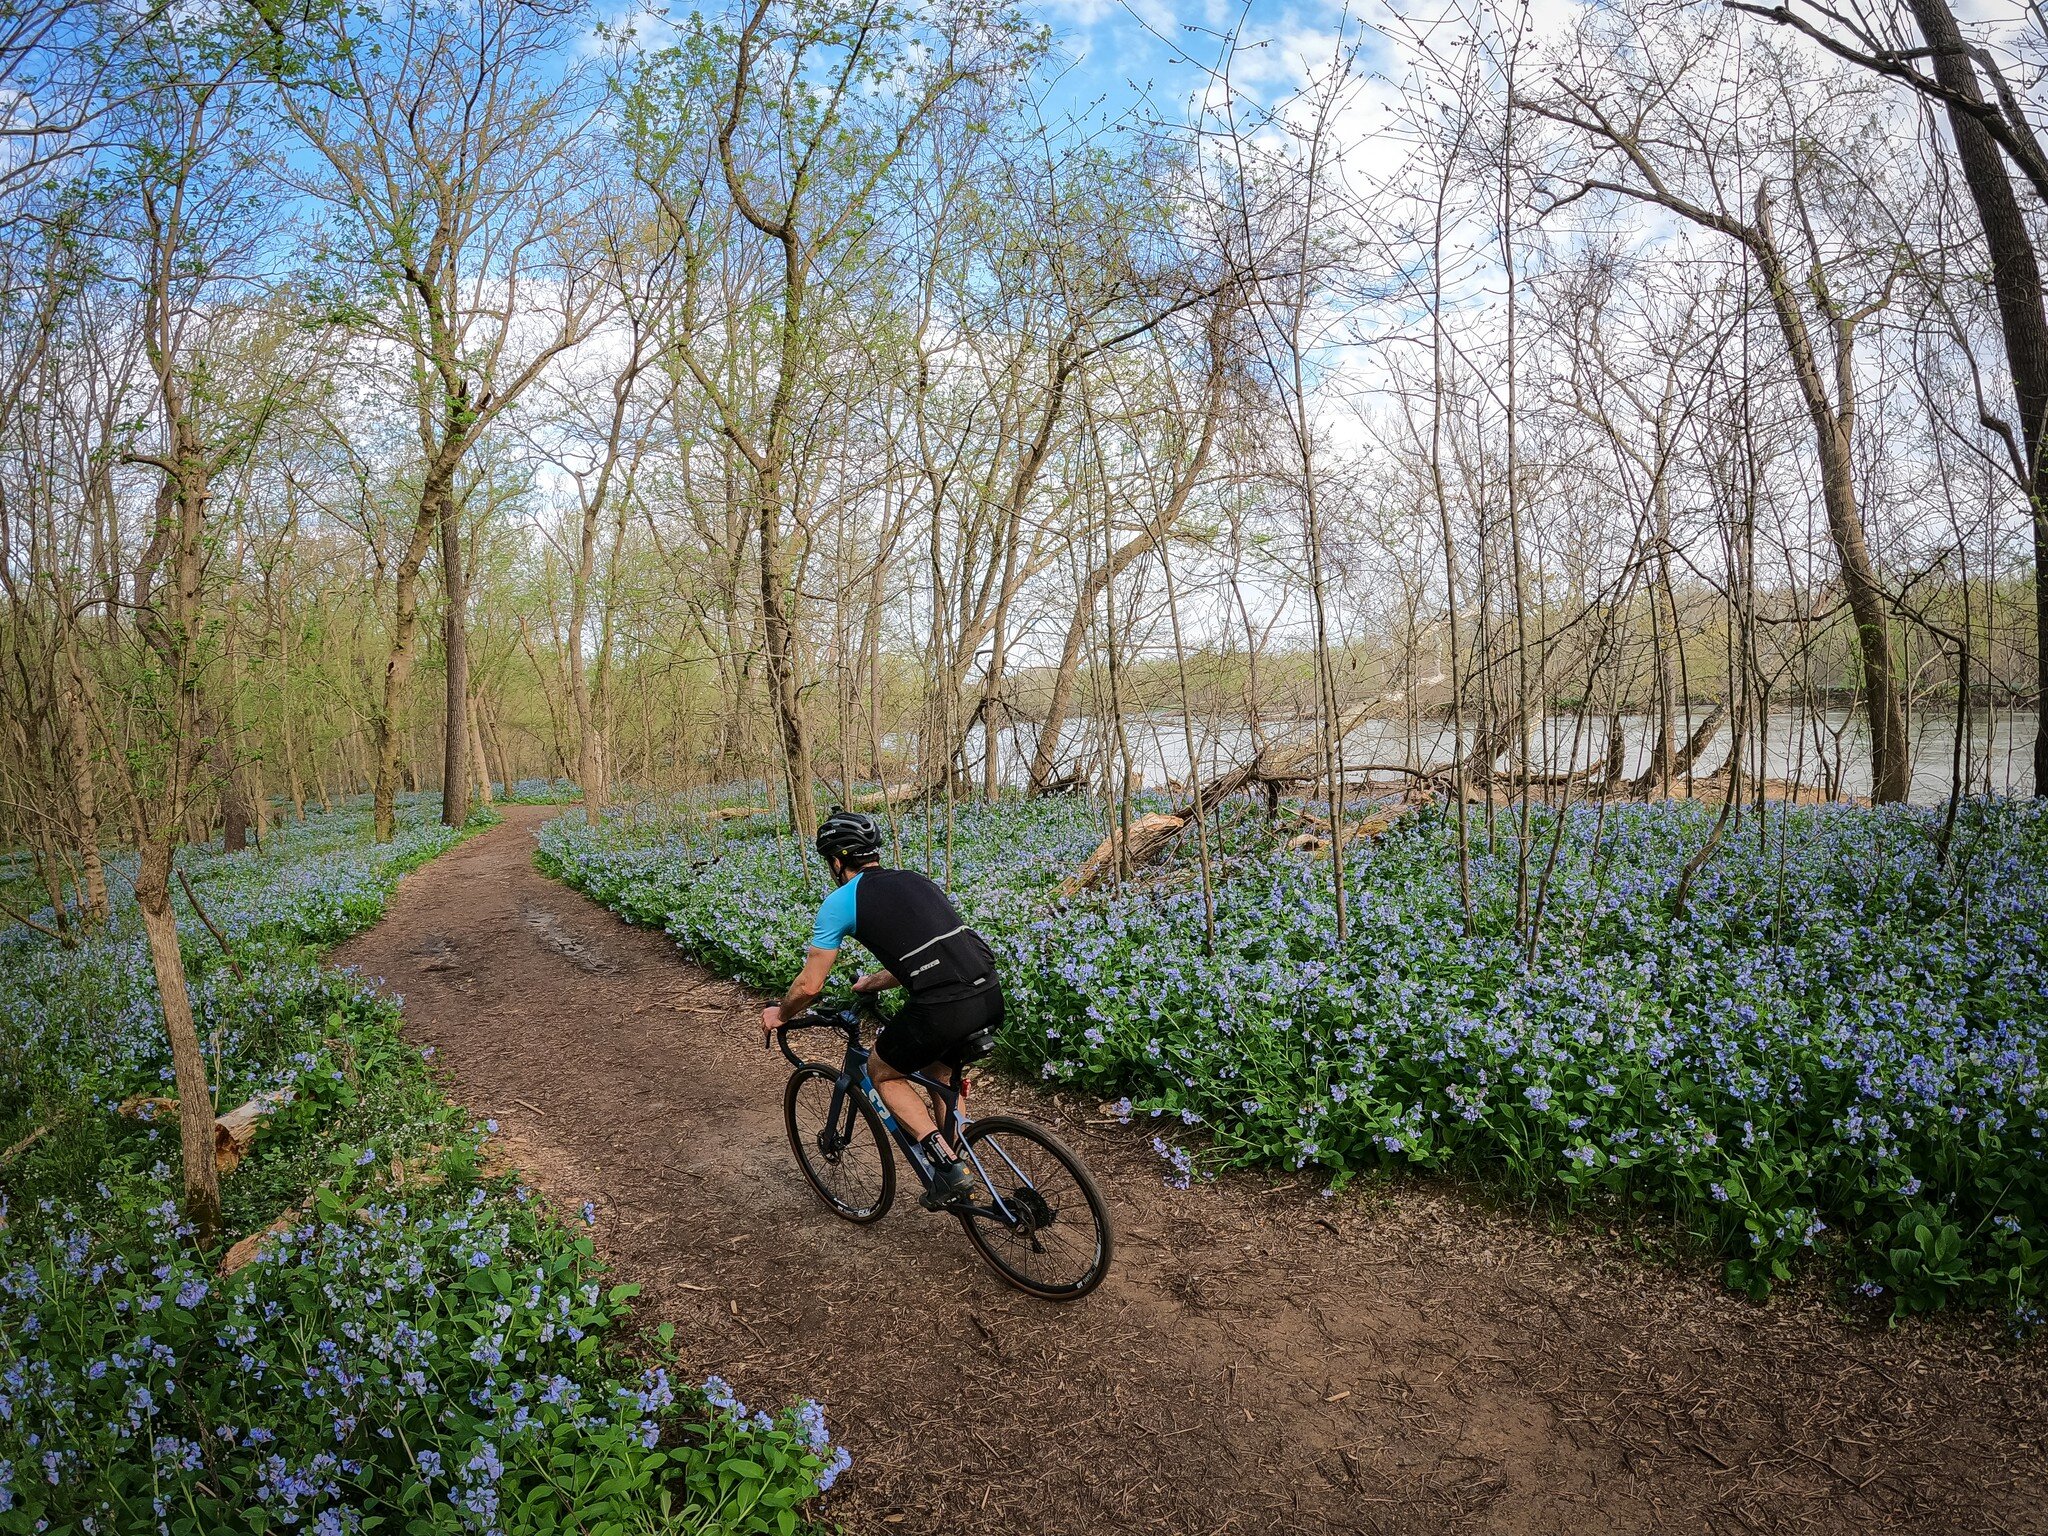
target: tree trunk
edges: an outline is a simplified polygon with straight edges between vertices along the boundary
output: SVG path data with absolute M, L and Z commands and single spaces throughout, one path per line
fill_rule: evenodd
M 147 840 L 142 850 L 135 888 L 159 993 L 174 1068 L 183 1165 L 184 1215 L 194 1224 L 200 1244 L 211 1243 L 221 1225 L 219 1185 L 214 1156 L 215 1120 L 201 1044 L 197 1034 L 169 892 L 173 844 L 168 826 Z
M 86 682 L 75 636 L 67 634 L 64 645 L 65 661 L 61 705 L 64 717 L 65 745 L 76 817 L 75 830 L 84 913 L 90 923 L 106 922 L 111 912 L 100 847 L 102 832 L 87 720 Z
M 1670 567 L 1671 529 L 1669 495 L 1660 444 L 1659 474 L 1654 491 L 1657 520 L 1657 571 L 1649 593 L 1657 715 L 1657 733 L 1647 769 L 1640 779 L 1656 784 L 1660 797 L 1668 798 L 1675 774 L 1677 683 L 1671 649 L 1679 643 L 1678 615 Z M 1668 637 L 1663 630 L 1666 620 L 1671 625 Z
M 763 475 L 758 487 L 757 529 L 760 551 L 760 580 L 770 691 L 781 735 L 792 829 L 807 841 L 815 837 L 818 823 L 811 756 L 796 667 L 794 628 L 788 606 L 788 584 L 779 529 L 779 479 Z
M 219 715 L 209 710 L 202 715 L 202 729 L 208 738 L 207 763 L 216 785 L 223 828 L 223 847 L 226 852 L 240 852 L 248 846 L 250 814 L 225 724 Z
M 259 848 L 269 829 L 268 800 L 259 757 L 244 751 L 244 730 L 240 704 L 235 616 L 231 609 L 227 616 L 223 657 L 224 685 L 223 719 L 226 724 L 230 769 L 247 824 Z
M 445 598 L 443 630 L 445 665 L 444 754 L 441 820 L 449 827 L 461 827 L 468 819 L 470 803 L 468 698 L 469 684 L 466 636 L 466 572 L 460 536 L 459 510 L 451 493 L 444 492 L 435 518 L 439 526 Z
M 393 630 L 385 667 L 380 708 L 375 717 L 376 749 L 373 801 L 374 840 L 380 843 L 391 842 L 395 829 L 395 799 L 401 776 L 402 714 L 414 661 L 419 599 L 418 588 L 419 573 L 435 528 L 435 477 L 445 490 L 452 475 L 452 466 L 439 464 L 431 466 L 412 534 L 395 570 Z
M 587 825 L 598 826 L 606 794 L 603 744 L 596 718 L 584 653 L 584 632 L 587 624 L 589 589 L 594 576 L 595 550 L 599 506 L 594 500 L 583 508 L 578 560 L 572 581 L 570 618 L 567 640 L 567 661 L 571 698 L 578 731 L 578 775 Z
M 2041 698 L 2048 701 L 2048 312 L 2044 312 L 2042 278 L 2031 236 L 1998 145 L 1977 118 L 1952 104 L 1947 110 L 1959 162 L 1984 233 L 2020 426 L 2025 463 L 2020 467 L 2031 505 L 2035 561 L 2036 659 Z M 1934 75 L 1945 90 L 1975 103 L 1983 100 L 1975 69 L 1964 50 L 1963 38 L 1947 0 L 1907 0 L 1921 34 L 1932 50 Z M 2048 796 L 2048 730 L 2038 730 L 2033 747 L 2034 793 Z
M 476 769 L 479 798 L 485 806 L 493 805 L 495 798 L 492 783 L 492 778 L 483 744 L 480 721 L 480 705 L 473 699 L 467 713 L 469 733 L 470 760 Z
M 513 767 L 507 753 L 496 711 L 492 709 L 486 712 L 483 724 L 498 767 L 498 777 L 506 795 L 511 797 L 514 787 Z M 480 709 L 484 701 L 480 699 L 479 703 Z
M 1888 602 L 1870 559 L 1856 494 L 1852 448 L 1855 405 L 1852 374 L 1853 318 L 1836 317 L 1836 399 L 1830 400 L 1815 349 L 1772 234 L 1767 189 L 1758 188 L 1754 237 L 1749 243 L 1760 268 L 1814 426 L 1822 473 L 1823 502 L 1857 636 L 1871 733 L 1873 803 L 1905 801 L 1910 788 L 1910 761 L 1902 694 L 1888 624 Z

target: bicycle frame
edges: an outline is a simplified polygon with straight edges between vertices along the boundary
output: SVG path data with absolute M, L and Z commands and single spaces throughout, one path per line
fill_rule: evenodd
M 937 1181 L 922 1148 L 894 1116 L 867 1070 L 872 1050 L 861 1043 L 861 1009 L 849 1009 L 835 1015 L 810 1015 L 776 1029 L 776 1045 L 794 1067 L 807 1064 L 790 1049 L 786 1035 L 793 1028 L 829 1027 L 845 1035 L 848 1046 L 828 1110 L 826 1134 L 842 1145 L 851 1139 L 855 1113 L 849 1095 L 857 1090 L 879 1117 L 927 1191 Z M 994 1203 L 955 1208 L 958 1214 L 992 1217 L 1014 1227 L 1023 1223 L 1003 1198 L 973 1147 L 963 1138 L 968 1121 L 960 1106 L 965 1079 L 962 1067 L 961 1086 L 951 1086 L 921 1072 L 908 1074 L 905 1080 L 938 1095 L 947 1108 L 940 1132 L 971 1164 Z M 1028 1185 L 1028 1179 L 999 1146 L 994 1149 L 1013 1174 Z

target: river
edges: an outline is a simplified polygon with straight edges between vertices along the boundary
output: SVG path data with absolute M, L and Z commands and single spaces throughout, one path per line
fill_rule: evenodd
M 1769 715 L 1762 762 L 1767 776 L 1850 797 L 1868 796 L 1871 782 L 1867 720 L 1859 710 L 1775 710 Z M 2031 755 L 2039 720 L 2034 710 L 1972 711 L 1966 744 L 1969 791 L 2026 794 L 2032 790 Z M 1453 736 L 1448 724 L 1425 723 L 1412 736 L 1401 719 L 1373 719 L 1347 736 L 1344 753 L 1349 772 L 1373 763 L 1433 767 L 1448 763 Z M 1155 713 L 1125 717 L 1125 733 L 1134 771 L 1148 788 L 1184 783 L 1189 779 L 1185 731 L 1179 714 Z M 1936 804 L 1948 797 L 1953 779 L 1956 721 L 1952 711 L 1918 714 L 1910 724 L 1913 765 L 1910 798 L 1914 803 Z M 1607 721 L 1559 714 L 1543 719 L 1532 732 L 1531 757 L 1540 772 L 1597 766 L 1607 756 Z M 1252 752 L 1252 735 L 1244 725 L 1195 721 L 1195 754 L 1205 778 L 1243 761 Z M 1037 727 L 1023 724 L 998 732 L 1000 779 L 1013 787 L 1026 781 Z M 1083 718 L 1069 721 L 1062 733 L 1062 765 L 1101 761 L 1107 720 Z M 1622 715 L 1624 772 L 1632 777 L 1646 770 L 1656 736 L 1654 716 Z M 1694 772 L 1707 776 L 1725 764 L 1730 738 L 1724 726 L 1701 754 Z M 1268 722 L 1268 741 L 1312 737 L 1314 722 Z M 980 779 L 981 735 L 978 728 L 967 744 L 974 777 Z M 1695 708 L 1693 720 L 1704 721 L 1707 708 Z

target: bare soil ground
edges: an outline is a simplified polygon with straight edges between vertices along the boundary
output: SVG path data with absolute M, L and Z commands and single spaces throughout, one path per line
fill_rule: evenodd
M 450 1093 L 500 1123 L 512 1159 L 565 1209 L 596 1201 L 598 1242 L 623 1277 L 643 1282 L 645 1320 L 675 1322 L 684 1375 L 723 1374 L 753 1404 L 817 1395 L 856 1460 L 825 1509 L 850 1532 L 1041 1533 L 1610 1532 L 2048 1532 L 2048 1350 L 2001 1356 L 1955 1325 L 1863 1329 L 1813 1299 L 1749 1306 L 1705 1279 L 1637 1261 L 1596 1235 L 1560 1236 L 1449 1190 L 1410 1186 L 1331 1198 L 1284 1176 L 1167 1189 L 1143 1127 L 1119 1127 L 1095 1106 L 990 1077 L 975 1092 L 980 1113 L 1001 1105 L 1039 1116 L 1085 1153 L 1112 1204 L 1121 1244 L 1115 1272 L 1091 1298 L 1062 1308 L 1005 1288 L 952 1222 L 905 1201 L 871 1229 L 840 1223 L 810 1196 L 783 1141 L 783 1060 L 760 1049 L 755 997 L 684 961 L 660 934 L 630 927 L 532 869 L 532 829 L 552 811 L 517 807 L 495 828 L 405 879 L 383 923 L 339 954 L 403 995 L 411 1037 L 435 1047 Z

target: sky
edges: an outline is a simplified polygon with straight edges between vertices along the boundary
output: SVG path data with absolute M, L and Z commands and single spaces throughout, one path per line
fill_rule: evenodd
M 1048 93 L 1048 107 L 1086 116 L 1112 115 L 1147 103 L 1161 113 L 1178 115 L 1207 90 L 1228 34 L 1235 29 L 1251 47 L 1241 50 L 1235 72 L 1240 84 L 1259 89 L 1299 81 L 1307 54 L 1327 58 L 1343 13 L 1325 0 L 1192 0 L 1051 0 L 1031 8 L 1055 31 L 1061 53 L 1071 61 Z

